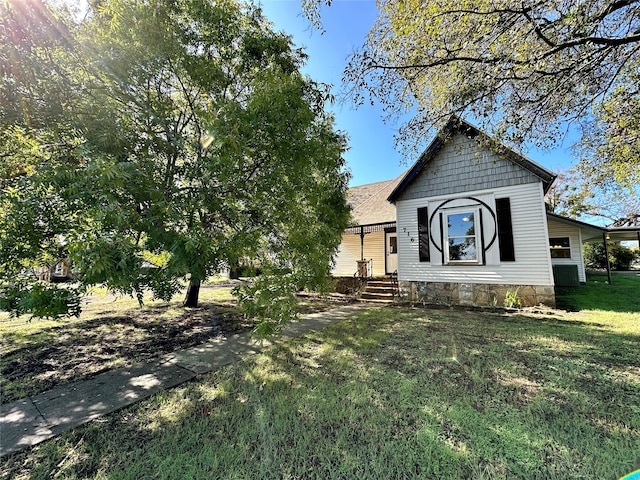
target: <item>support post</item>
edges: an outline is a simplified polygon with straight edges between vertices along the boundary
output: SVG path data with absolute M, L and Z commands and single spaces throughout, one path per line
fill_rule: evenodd
M 603 238 L 605 253 L 606 261 L 606 265 L 609 285 L 612 285 L 611 268 L 609 259 L 609 255 L 607 239 L 608 234 L 607 233 L 603 233 Z

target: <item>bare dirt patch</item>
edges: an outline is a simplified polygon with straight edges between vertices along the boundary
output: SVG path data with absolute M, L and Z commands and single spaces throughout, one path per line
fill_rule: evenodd
M 36 325 L 23 331 L 5 330 L 0 341 L 0 375 L 3 379 L 2 404 L 114 368 L 129 366 L 137 362 L 146 361 L 166 353 L 200 344 L 213 338 L 253 330 L 255 322 L 244 317 L 228 297 L 221 301 L 204 301 L 199 308 L 191 309 L 180 308 L 179 303 L 162 304 L 140 307 L 131 304 L 130 300 L 124 302 L 109 295 L 89 297 L 92 319 L 58 322 L 51 326 L 39 329 Z M 305 296 L 300 303 L 301 314 L 320 311 L 336 306 L 336 301 L 314 296 Z M 227 286 L 217 287 L 207 287 L 207 290 L 224 291 Z

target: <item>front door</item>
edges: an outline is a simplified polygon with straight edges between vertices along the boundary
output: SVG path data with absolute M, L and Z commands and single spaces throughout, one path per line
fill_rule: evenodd
M 386 273 L 389 274 L 393 273 L 397 270 L 398 266 L 397 243 L 397 233 L 393 232 L 393 233 L 388 232 L 385 234 L 386 266 Z

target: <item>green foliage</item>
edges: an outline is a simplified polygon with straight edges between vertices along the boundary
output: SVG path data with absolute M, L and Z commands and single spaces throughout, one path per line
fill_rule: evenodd
M 435 2 L 381 0 L 378 4 L 379 16 L 360 51 L 352 57 L 344 73 L 358 104 L 376 99 L 391 117 L 399 118 L 412 111 L 412 118 L 401 129 L 398 140 L 404 147 L 416 147 L 430 128 L 442 126 L 454 113 L 461 117 L 470 116 L 483 128 L 509 142 L 522 146 L 555 146 L 565 138 L 568 124 L 585 126 L 595 113 L 606 135 L 596 140 L 596 154 L 586 162 L 594 175 L 637 184 L 639 166 L 637 129 L 639 100 L 638 79 L 640 12 L 636 2 L 602 2 L 598 0 L 567 2 L 556 0 L 514 2 L 507 0 L 446 0 Z M 331 4 L 324 0 L 302 0 L 309 18 L 316 23 L 321 4 Z M 582 140 L 592 141 L 587 130 Z
M 584 172 L 580 166 L 563 172 L 559 172 L 556 179 L 545 195 L 545 202 L 552 212 L 570 218 L 579 218 L 583 216 L 593 216 L 606 219 L 611 226 L 633 225 L 633 219 L 640 214 L 640 192 L 636 191 L 635 187 L 630 188 L 614 180 L 605 181 L 601 178 L 597 178 Z
M 591 179 L 593 185 L 603 184 L 608 185 L 620 184 L 637 194 L 637 186 L 640 182 L 640 98 L 638 86 L 640 79 L 640 60 L 636 60 L 635 65 L 623 78 L 610 95 L 595 109 L 596 119 L 589 127 L 577 152 L 583 157 L 578 166 L 585 176 Z
M 609 262 L 612 270 L 629 270 L 635 259 L 638 258 L 638 252 L 629 248 L 612 242 L 608 242 Z M 584 253 L 586 266 L 590 268 L 603 269 L 607 269 L 607 258 L 605 252 L 605 248 L 603 243 L 595 243 L 593 244 L 585 244 Z
M 62 9 L 33 16 L 65 36 L 49 42 L 20 28 L 12 2 L 3 21 L 26 37 L 22 56 L 5 58 L 14 69 L 1 78 L 0 93 L 8 99 L 0 121 L 0 153 L 10 159 L 0 171 L 0 206 L 0 271 L 4 278 L 25 268 L 70 257 L 76 269 L 76 278 L 84 285 L 102 283 L 112 290 L 139 298 L 149 289 L 158 298 L 169 299 L 180 287 L 180 279 L 189 278 L 195 284 L 244 258 L 259 261 L 273 282 L 280 282 L 278 272 L 291 272 L 302 286 L 314 284 L 325 274 L 349 218 L 345 197 L 349 175 L 344 170 L 345 137 L 334 130 L 332 118 L 324 112 L 329 90 L 298 72 L 306 57 L 285 34 L 274 32 L 256 8 L 230 0 L 214 3 L 203 0 L 154 1 L 111 0 L 89 5 L 90 11 L 80 22 Z M 49 71 L 46 83 L 32 72 Z M 12 38 L 0 36 L 4 47 Z
M 572 171 L 558 173 L 558 176 L 545 195 L 545 202 L 549 207 L 553 213 L 571 218 L 578 218 L 583 214 L 594 214 L 595 207 L 592 203 L 594 195 L 593 191 L 583 187 L 583 182 L 581 177 Z
M 245 315 L 258 318 L 259 322 L 254 332 L 259 338 L 268 338 L 274 334 L 279 333 L 287 322 L 296 316 L 295 307 L 297 303 L 294 293 L 296 287 L 294 279 L 291 274 L 279 275 L 274 278 L 266 274 L 258 277 L 250 284 L 238 287 L 234 293 L 237 297 Z
M 522 301 L 518 294 L 518 288 L 514 291 L 508 290 L 505 295 L 504 306 L 508 308 L 520 308 L 522 305 Z
M 627 247 L 617 244 L 611 245 L 611 254 L 613 258 L 612 267 L 615 270 L 629 270 L 632 264 L 637 257 L 637 253 Z
M 584 259 L 586 267 L 590 268 L 603 269 L 607 269 L 607 258 L 605 252 L 604 245 L 597 243 L 592 244 L 588 243 L 584 245 Z
M 11 283 L 6 283 L 0 286 L 0 309 L 10 312 L 12 316 L 28 315 L 32 317 L 61 318 L 75 316 L 79 316 L 81 309 L 80 298 L 82 291 L 80 289 L 67 286 L 59 287 L 54 284 L 42 282 L 28 283 L 22 279 Z

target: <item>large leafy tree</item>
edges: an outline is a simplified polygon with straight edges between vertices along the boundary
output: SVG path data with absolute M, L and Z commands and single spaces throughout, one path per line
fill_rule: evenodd
M 581 159 L 578 167 L 582 175 L 589 179 L 591 186 L 601 186 L 615 188 L 619 184 L 638 197 L 637 187 L 640 183 L 640 62 L 635 67 L 630 70 L 602 103 L 597 106 L 595 119 L 587 125 L 582 143 L 578 144 L 576 150 Z
M 586 157 L 600 172 L 605 165 L 608 178 L 625 178 L 626 173 L 639 171 L 637 127 L 631 128 L 632 118 L 637 122 L 638 84 L 640 61 L 640 1 L 582 0 L 570 2 L 555 0 L 472 0 L 461 2 L 457 0 L 378 0 L 379 16 L 361 50 L 353 56 L 345 72 L 357 101 L 379 100 L 391 116 L 416 111 L 415 115 L 401 131 L 399 139 L 403 146 L 412 146 L 428 129 L 443 122 L 453 114 L 472 116 L 477 123 L 504 139 L 519 145 L 533 143 L 547 147 L 562 138 L 568 123 L 586 124 L 597 116 L 602 137 Z M 326 0 L 302 0 L 310 18 L 317 22 L 319 8 Z M 593 143 L 593 129 L 588 129 L 583 140 Z M 622 120 L 616 116 L 627 108 Z
M 31 285 L 25 275 L 31 268 L 55 264 L 66 256 L 63 237 L 64 233 L 73 228 L 74 206 L 65 204 L 51 181 L 50 173 L 57 168 L 72 168 L 78 158 L 74 151 L 78 143 L 72 124 L 63 112 L 73 101 L 74 91 L 69 88 L 62 65 L 64 54 L 73 51 L 70 41 L 71 33 L 63 23 L 39 2 L 15 2 L 4 0 L 0 4 L 0 119 L 0 285 L 3 294 L 0 298 L 0 307 L 15 312 L 29 311 L 35 314 L 48 314 L 79 313 L 78 290 L 56 288 L 51 285 L 41 284 Z
M 82 285 L 102 283 L 117 291 L 140 297 L 149 288 L 157 297 L 168 298 L 179 289 L 179 279 L 189 278 L 186 305 L 197 306 L 199 285 L 211 273 L 246 258 L 260 263 L 264 278 L 239 294 L 250 313 L 264 317 L 261 333 L 270 333 L 290 317 L 292 295 L 295 288 L 320 286 L 326 278 L 330 261 L 349 217 L 345 196 L 348 181 L 341 155 L 346 146 L 344 137 L 333 129 L 332 118 L 323 111 L 328 91 L 298 72 L 306 56 L 292 47 L 289 37 L 273 31 L 257 9 L 233 1 L 180 0 L 144 2 L 115 0 L 95 2 L 80 23 L 59 20 L 47 9 L 47 24 L 61 22 L 64 41 L 52 44 L 31 40 L 56 67 L 47 73 L 68 92 L 57 97 L 36 82 L 24 81 L 25 98 L 14 116 L 3 114 L 1 129 L 8 157 L 24 168 L 13 176 L 4 174 L 7 184 L 3 192 L 5 233 L 0 248 L 2 272 L 17 275 L 26 265 L 37 264 L 47 246 L 39 225 L 57 227 L 47 234 L 73 262 Z M 51 213 L 35 221 L 18 213 L 38 211 L 49 202 L 57 202 Z M 55 119 L 34 125 L 27 117 L 51 115 Z M 34 236 L 27 252 L 20 230 Z M 4 75 L 4 85 L 17 81 L 13 71 Z M 45 69 L 39 56 L 31 55 L 34 64 Z M 25 145 L 14 143 L 17 136 Z

